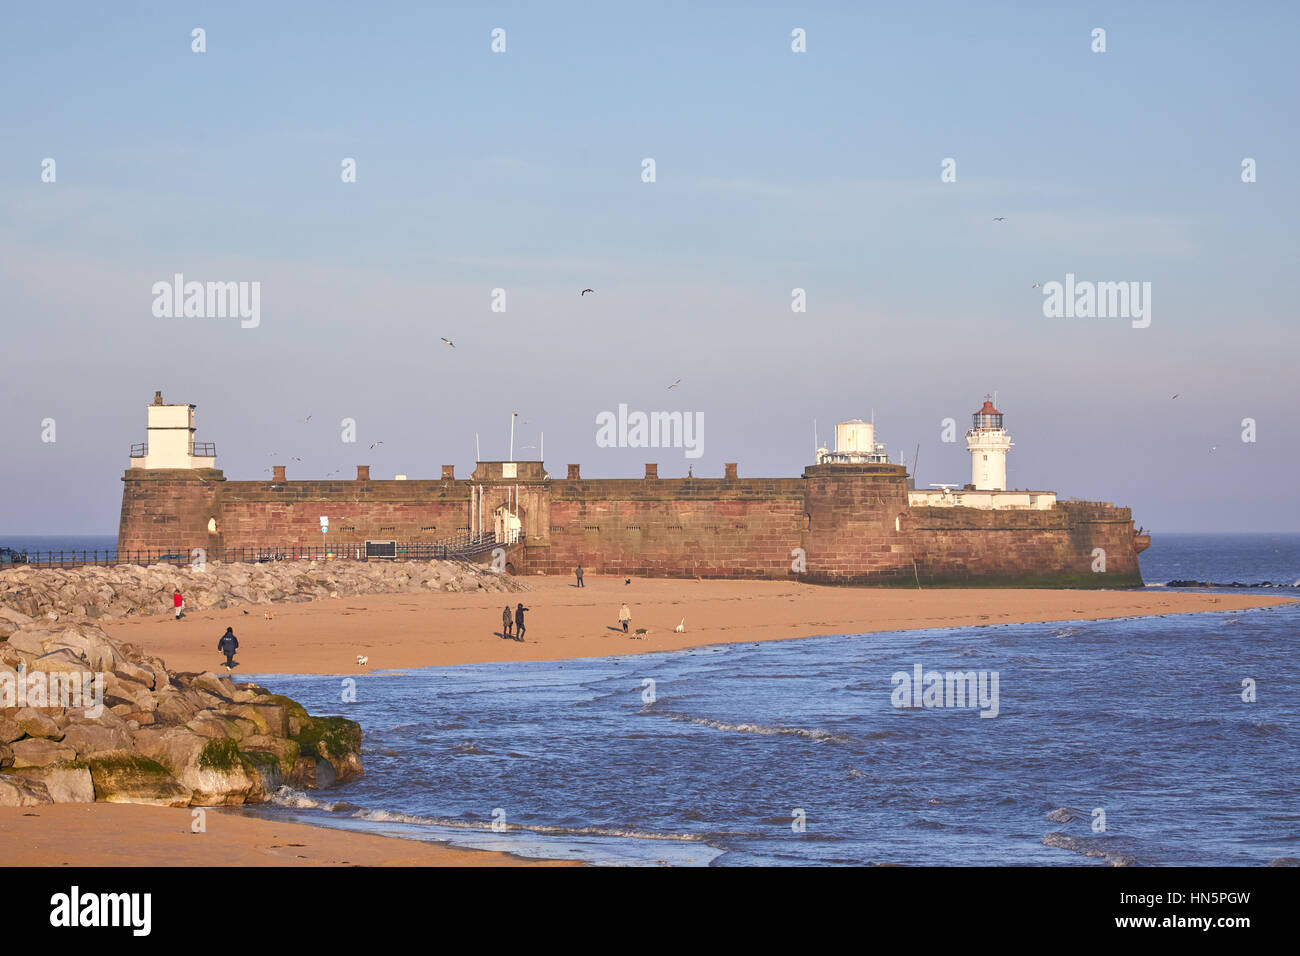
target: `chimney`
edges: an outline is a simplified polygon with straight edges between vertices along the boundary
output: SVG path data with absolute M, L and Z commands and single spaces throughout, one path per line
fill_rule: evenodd
M 286 466 L 281 465 L 277 466 L 273 466 L 273 483 L 282 483 L 286 482 Z
M 645 478 L 648 480 L 658 478 L 657 467 L 657 463 L 647 463 L 645 466 Z
M 442 480 L 454 480 L 454 465 L 442 465 Z
M 358 465 L 356 480 L 359 481 L 370 481 L 370 465 Z
M 734 480 L 738 479 L 737 463 L 725 463 L 725 479 Z
M 567 478 L 570 480 L 580 480 L 580 465 L 571 463 L 567 465 L 568 471 Z

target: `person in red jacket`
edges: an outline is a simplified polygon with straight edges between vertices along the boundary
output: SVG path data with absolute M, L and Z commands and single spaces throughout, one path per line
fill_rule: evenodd
M 181 619 L 184 605 L 184 601 L 179 589 L 175 589 L 173 595 L 173 601 L 175 612 L 175 619 L 177 620 Z

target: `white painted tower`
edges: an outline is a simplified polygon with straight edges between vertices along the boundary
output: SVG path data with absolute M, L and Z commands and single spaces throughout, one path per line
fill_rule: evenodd
M 986 395 L 983 407 L 973 415 L 972 427 L 966 434 L 967 445 L 972 457 L 972 484 L 976 490 L 1006 490 L 1006 456 L 1013 443 L 1003 426 L 1003 414 L 994 407 L 991 397 Z
M 215 447 L 210 443 L 196 443 L 194 439 L 195 427 L 194 404 L 165 404 L 160 392 L 156 392 L 154 400 L 147 408 L 147 442 L 131 446 L 131 467 L 146 469 L 202 469 L 215 467 Z

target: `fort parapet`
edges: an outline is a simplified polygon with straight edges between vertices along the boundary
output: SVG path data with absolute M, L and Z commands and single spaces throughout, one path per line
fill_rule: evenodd
M 329 537 L 343 541 L 394 540 L 406 543 L 438 542 L 466 532 L 496 534 L 517 573 L 569 574 L 580 563 L 592 574 L 801 580 L 830 584 L 1117 587 L 1141 585 L 1137 553 L 1146 541 L 1135 536 L 1130 510 L 1105 503 L 1054 501 L 1052 507 L 1011 509 L 909 505 L 908 474 L 902 465 L 826 463 L 808 466 L 799 478 L 745 478 L 730 464 L 722 477 L 661 478 L 652 464 L 641 479 L 587 479 L 571 464 L 566 478 L 551 478 L 541 462 L 479 462 L 470 477 L 456 479 L 452 466 L 444 466 L 440 480 L 372 480 L 365 465 L 352 480 L 292 480 L 278 467 L 270 480 L 230 481 L 216 468 L 126 470 L 118 545 L 121 550 L 255 549 L 321 545 L 321 516 L 329 518 Z

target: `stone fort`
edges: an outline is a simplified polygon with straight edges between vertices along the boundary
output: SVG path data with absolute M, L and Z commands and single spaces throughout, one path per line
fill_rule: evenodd
M 481 461 L 462 479 L 446 464 L 439 479 L 373 480 L 365 464 L 348 480 L 290 480 L 284 466 L 274 466 L 269 480 L 229 481 L 216 466 L 214 446 L 195 442 L 194 405 L 164 403 L 158 393 L 148 408 L 148 442 L 136 445 L 125 473 L 118 550 L 221 554 L 226 549 L 260 550 L 354 546 L 372 540 L 435 544 L 455 539 L 496 541 L 515 573 L 570 574 L 579 563 L 592 574 L 797 580 L 826 584 L 929 586 L 1117 587 L 1142 585 L 1138 557 L 1150 539 L 1135 532 L 1130 510 L 1101 502 L 1059 500 L 1053 492 L 1006 490 L 1005 455 L 1012 444 L 991 401 L 974 414 L 965 440 L 972 455 L 972 483 L 927 491 L 913 489 L 905 465 L 889 463 L 874 435 L 874 425 L 856 420 L 837 425 L 835 449 L 821 448 L 799 478 L 747 478 L 730 462 L 721 477 L 659 478 L 656 464 L 647 464 L 643 479 L 584 478 L 578 464 L 569 464 L 564 478 L 551 477 L 541 461 Z

